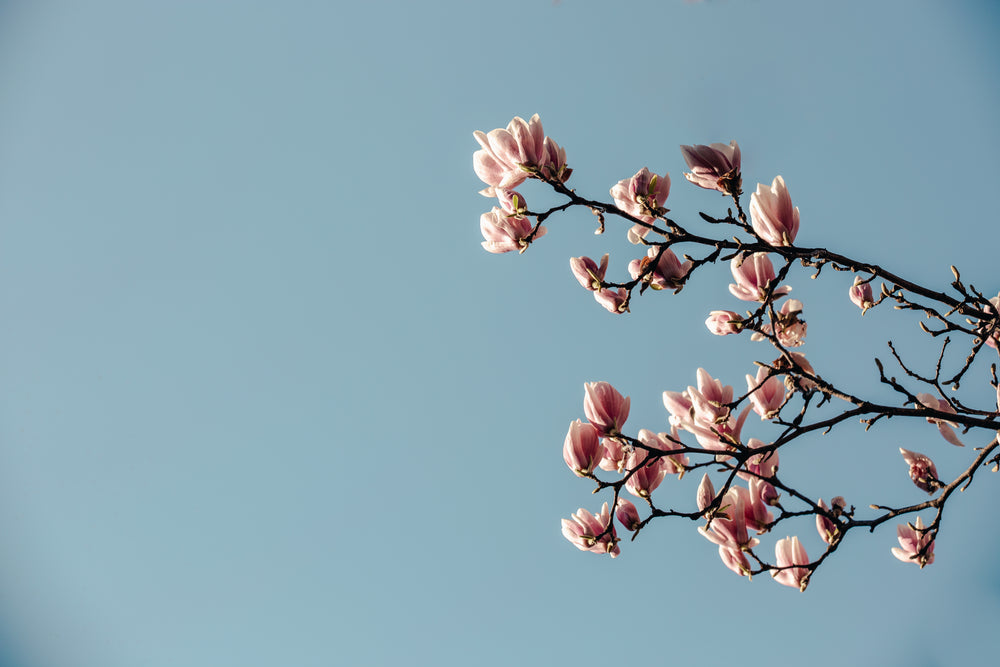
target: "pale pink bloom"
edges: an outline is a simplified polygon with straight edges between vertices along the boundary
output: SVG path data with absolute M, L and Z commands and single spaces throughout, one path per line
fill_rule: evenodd
M 741 576 L 750 576 L 751 568 L 748 560 L 742 551 L 723 546 L 719 546 L 719 555 L 726 567 Z
M 732 311 L 721 311 L 717 310 L 711 312 L 709 317 L 705 322 L 707 328 L 715 335 L 727 335 L 740 333 L 742 330 L 742 325 L 743 317 Z
M 601 284 L 604 279 L 607 270 L 609 258 L 609 254 L 604 254 L 599 265 L 591 258 L 584 256 L 570 259 L 570 266 L 573 273 L 580 284 L 586 289 L 592 291 L 597 291 L 601 289 Z
M 563 536 L 579 549 L 601 554 L 609 553 L 613 559 L 621 552 L 617 544 L 618 540 L 608 508 L 608 503 L 604 502 L 601 514 L 592 514 L 582 507 L 569 519 L 561 519 Z M 598 536 L 605 532 L 610 526 L 610 531 L 598 540 Z
M 666 470 L 661 458 L 657 457 L 643 450 L 637 450 L 632 452 L 626 465 L 628 469 L 634 471 L 625 483 L 625 488 L 635 496 L 645 499 L 649 498 L 654 490 L 660 485 L 666 474 Z
M 733 402 L 733 386 L 723 386 L 720 380 L 711 377 L 702 367 L 697 370 L 697 388 L 689 386 L 686 393 L 690 400 L 694 411 L 694 419 L 706 425 L 713 425 L 725 423 L 730 415 L 730 409 L 727 404 Z
M 786 389 L 780 375 L 775 375 L 768 378 L 769 369 L 760 366 L 755 377 L 746 374 L 747 388 L 749 393 L 749 399 L 754 411 L 764 420 L 774 419 L 777 415 L 787 396 Z
M 925 528 L 919 515 L 914 524 L 898 524 L 897 529 L 897 534 L 900 547 L 895 547 L 891 549 L 892 554 L 898 559 L 904 562 L 914 562 L 921 568 L 934 562 L 934 541 L 932 532 L 922 530 Z
M 698 487 L 696 497 L 696 501 L 699 511 L 704 511 L 712 502 L 715 498 L 716 494 L 714 487 L 707 473 L 705 473 Z
M 602 440 L 603 450 L 603 456 L 599 463 L 599 467 L 603 470 L 621 473 L 625 472 L 627 460 L 629 455 L 632 451 L 632 447 L 624 444 L 616 438 L 605 438 Z
M 740 487 L 732 487 L 725 495 L 722 500 L 721 507 L 710 521 L 708 528 L 699 527 L 698 531 L 708 540 L 718 545 L 737 550 L 744 550 L 752 548 L 760 543 L 758 539 L 749 537 L 747 530 L 745 514 L 746 510 L 745 506 L 747 498 L 745 489 L 735 490 Z
M 619 314 L 628 311 L 628 291 L 624 288 L 612 289 L 607 288 L 598 290 L 593 293 L 595 300 L 607 310 L 612 313 Z
M 794 371 L 785 376 L 785 386 L 790 391 L 799 390 L 805 392 L 815 390 L 818 385 L 813 380 L 803 377 L 796 377 L 793 372 L 797 370 L 808 374 L 814 377 L 818 377 L 811 365 L 803 354 L 795 352 L 789 352 L 794 364 L 790 364 L 783 356 L 772 362 L 772 366 L 780 370 L 785 370 Z
M 727 411 L 712 404 L 713 400 L 726 397 L 724 392 L 728 391 L 730 401 L 732 397 L 732 386 L 723 388 L 717 380 L 713 380 L 705 373 L 703 377 L 699 374 L 699 383 L 704 382 L 704 391 L 694 390 L 698 395 L 700 413 L 696 413 L 690 391 L 691 387 L 683 393 L 665 391 L 663 395 L 664 406 L 671 414 L 669 420 L 672 426 L 686 430 L 695 436 L 702 447 L 715 450 L 727 450 L 735 443 L 739 443 L 741 430 L 746 418 L 750 411 L 749 407 L 744 409 L 738 418 L 733 418 Z M 709 421 L 716 418 L 720 421 Z M 716 390 L 722 394 L 715 394 Z M 708 398 L 704 392 L 708 392 Z
M 682 286 L 684 278 L 692 266 L 692 261 L 681 262 L 670 249 L 665 249 L 661 252 L 659 248 L 652 247 L 647 250 L 647 256 L 639 259 L 632 260 L 627 267 L 632 278 L 636 279 L 646 271 L 659 254 L 659 259 L 656 263 L 655 268 L 642 278 L 653 290 L 672 289 Z
M 741 190 L 741 155 L 739 147 L 735 141 L 731 141 L 729 145 L 714 143 L 710 145 L 681 145 L 680 149 L 685 160 L 692 172 L 684 174 L 687 180 L 702 188 L 717 190 L 725 195 L 739 194 Z
M 751 456 L 746 461 L 746 469 L 749 474 L 740 472 L 739 476 L 744 479 L 751 480 L 758 476 L 766 479 L 774 477 L 777 471 L 779 464 L 779 454 L 776 449 Z M 758 449 L 769 445 L 756 438 L 750 438 L 747 443 L 747 447 L 751 449 Z
M 766 532 L 769 524 L 774 520 L 773 516 L 768 509 L 768 504 L 763 497 L 766 493 L 765 485 L 771 486 L 766 482 L 760 479 L 754 479 L 749 482 L 749 489 L 737 487 L 740 493 L 745 495 L 744 505 L 745 519 L 748 528 L 754 530 L 759 534 Z
M 753 230 L 765 241 L 773 246 L 787 246 L 792 244 L 799 228 L 799 209 L 793 206 L 782 176 L 778 175 L 769 188 L 759 183 L 755 192 L 751 195 L 750 211 Z
M 965 446 L 958 437 L 954 429 L 957 425 L 955 422 L 929 417 L 926 422 L 937 425 L 939 431 L 944 439 L 951 444 L 961 447 Z M 939 399 L 928 393 L 919 393 L 916 397 L 923 406 L 951 414 L 956 414 L 955 410 L 945 399 Z
M 668 419 L 672 425 L 684 428 L 684 424 L 693 420 L 693 411 L 692 404 L 686 393 L 669 391 L 663 391 L 663 402 L 666 409 L 672 416 Z
M 729 286 L 730 292 L 739 299 L 747 301 L 764 301 L 766 297 L 766 290 L 768 286 L 776 277 L 772 263 L 765 253 L 754 253 L 748 257 L 744 252 L 733 258 L 731 265 L 731 271 L 736 283 Z M 792 289 L 786 285 L 779 288 L 775 288 L 773 294 L 775 298 L 786 294 Z
M 838 524 L 822 514 L 816 514 L 816 525 L 818 534 L 825 543 L 832 544 L 839 538 L 840 532 Z M 821 498 L 817 504 L 824 510 L 830 509 L 832 514 L 837 517 L 841 516 L 846 504 L 844 497 L 838 496 L 831 499 L 832 508 L 829 508 Z
M 932 460 L 925 455 L 900 448 L 900 452 L 909 467 L 909 476 L 916 486 L 927 493 L 932 494 L 943 485 L 939 480 L 936 467 Z
M 797 537 L 786 538 L 776 543 L 775 550 L 777 567 L 786 567 L 790 569 L 772 570 L 772 575 L 777 582 L 784 585 L 797 588 L 801 591 L 805 591 L 809 581 L 810 571 L 808 567 L 788 567 L 790 566 L 807 566 L 810 562 L 805 550 L 800 543 Z
M 646 429 L 639 429 L 638 440 L 648 447 L 665 452 L 678 449 L 683 446 L 675 443 L 679 438 L 676 427 L 672 427 L 672 434 L 662 433 L 654 433 Z M 689 460 L 687 456 L 682 454 L 677 454 L 661 458 L 665 474 L 677 474 L 679 479 L 683 477 Z
M 632 177 L 618 182 L 610 191 L 617 207 L 633 217 L 651 225 L 656 222 L 656 216 L 666 212 L 662 207 L 670 192 L 670 175 L 657 176 L 644 167 Z M 628 233 L 629 242 L 638 243 L 644 239 L 650 230 L 647 226 L 635 224 Z
M 867 282 L 863 283 L 861 277 L 855 277 L 854 283 L 849 290 L 849 295 L 852 302 L 857 306 L 862 309 L 862 316 L 870 308 L 874 305 L 874 301 L 871 283 Z
M 564 444 L 563 457 L 568 467 L 578 476 L 583 477 L 589 475 L 600 461 L 604 453 L 596 428 L 590 424 L 575 420 L 570 425 Z
M 801 301 L 794 299 L 788 299 L 782 303 L 781 308 L 776 311 L 776 338 L 783 347 L 798 347 L 802 345 L 807 333 L 807 323 L 799 318 L 803 306 Z M 754 341 L 759 341 L 765 338 L 764 333 L 770 334 L 774 329 L 771 324 L 766 324 L 761 327 L 763 333 L 755 332 L 750 339 Z
M 474 152 L 474 169 L 478 177 L 489 186 L 480 193 L 486 196 L 495 196 L 498 189 L 511 190 L 529 177 L 539 173 L 547 179 L 567 180 L 571 172 L 565 165 L 565 151 L 544 135 L 539 117 L 536 113 L 528 122 L 516 116 L 505 129 L 496 129 L 487 134 L 479 131 L 473 133 L 482 150 Z
M 755 480 L 751 480 L 751 486 L 757 485 L 753 492 L 758 494 L 763 503 L 770 506 L 778 506 L 780 501 L 780 495 L 775 487 L 771 483 L 760 479 Z
M 641 519 L 634 504 L 628 500 L 623 498 L 619 498 L 616 504 L 616 516 L 620 523 L 629 531 L 634 531 L 638 529 L 641 524 Z
M 498 189 L 496 193 L 500 209 L 506 214 L 518 217 L 524 216 L 528 209 L 524 198 L 520 193 L 510 190 Z
M 497 254 L 515 251 L 523 253 L 531 242 L 545 235 L 548 229 L 541 225 L 531 238 L 534 226 L 527 218 L 506 215 L 501 209 L 495 207 L 491 211 L 481 215 L 481 231 L 485 239 L 481 244 L 488 252 Z
M 622 396 L 610 383 L 602 382 L 585 383 L 585 390 L 584 411 L 587 418 L 597 429 L 601 437 L 618 435 L 628 416 L 630 405 L 630 398 Z

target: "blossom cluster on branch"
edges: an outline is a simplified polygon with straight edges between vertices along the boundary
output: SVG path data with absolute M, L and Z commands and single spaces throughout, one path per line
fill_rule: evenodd
M 569 258 L 571 273 L 602 307 L 614 314 L 628 313 L 632 299 L 648 290 L 678 292 L 705 266 L 727 261 L 732 277 L 730 295 L 749 304 L 746 312 L 711 310 L 704 324 L 714 335 L 746 335 L 770 345 L 769 359 L 755 361 L 743 393 L 697 368 L 695 385 L 662 392 L 670 432 L 625 431 L 631 401 L 606 381 L 586 383 L 583 410 L 586 421 L 573 420 L 564 441 L 563 457 L 571 471 L 610 495 L 598 514 L 582 508 L 561 523 L 564 537 L 580 550 L 615 556 L 621 554 L 619 526 L 636 538 L 655 518 L 676 517 L 700 522 L 699 533 L 717 547 L 724 566 L 742 577 L 769 572 L 776 582 L 804 591 L 817 568 L 834 552 L 850 532 L 862 528 L 870 532 L 893 519 L 928 511 L 928 524 L 918 515 L 897 525 L 898 546 L 890 550 L 897 559 L 923 567 L 932 562 L 944 506 L 954 491 L 967 488 L 982 465 L 1000 469 L 1000 390 L 994 362 L 985 381 L 996 389 L 997 403 L 978 408 L 956 393 L 984 347 L 998 348 L 1000 337 L 1000 295 L 990 298 L 962 280 L 956 268 L 947 292 L 933 289 L 872 264 L 826 250 L 795 245 L 801 218 L 782 175 L 756 187 L 744 212 L 740 149 L 737 143 L 681 146 L 689 183 L 730 197 L 733 205 L 722 218 L 701 212 L 696 222 L 723 233 L 696 233 L 669 217 L 665 204 L 672 188 L 669 174 L 658 175 L 645 167 L 610 188 L 611 203 L 584 198 L 565 185 L 571 174 L 564 149 L 544 134 L 538 115 L 528 121 L 515 117 L 505 129 L 474 133 L 481 147 L 473 156 L 474 171 L 487 186 L 480 194 L 497 199 L 497 205 L 481 216 L 482 246 L 491 253 L 522 252 L 548 232 L 542 222 L 573 207 L 587 208 L 599 218 L 598 234 L 604 233 L 609 215 L 623 220 L 627 240 L 645 250 L 627 263 L 629 281 L 608 280 L 610 253 L 597 260 L 585 256 Z M 849 420 L 859 419 L 867 428 L 888 417 L 927 420 L 950 445 L 965 447 L 957 431 L 974 433 L 966 468 L 951 479 L 942 479 L 930 456 L 900 448 L 912 484 L 932 498 L 898 508 L 869 502 L 860 510 L 839 495 L 827 502 L 797 488 L 779 475 L 779 450 L 808 434 L 826 432 Z M 800 350 L 808 334 L 803 302 L 789 297 L 792 287 L 783 284 L 796 262 L 819 276 L 824 267 L 855 274 L 845 296 L 864 313 L 888 300 L 897 310 L 916 311 L 934 324 L 917 323 L 926 336 L 944 337 L 931 373 L 904 361 L 890 341 L 889 349 L 905 380 L 888 374 L 881 359 L 875 358 L 879 381 L 893 390 L 897 402 L 878 402 L 826 381 Z M 797 535 L 777 539 L 770 558 L 759 540 L 781 524 L 800 517 L 813 517 L 823 552 L 811 558 Z M 681 479 L 692 470 L 702 473 L 690 509 L 665 508 L 654 503 L 653 495 L 669 476 Z M 538 179 L 568 201 L 544 211 L 531 212 L 517 186 Z M 778 427 L 779 434 L 768 442 L 743 434 L 750 413 Z M 642 513 L 625 492 L 646 506 Z M 958 356 L 946 353 L 953 339 Z

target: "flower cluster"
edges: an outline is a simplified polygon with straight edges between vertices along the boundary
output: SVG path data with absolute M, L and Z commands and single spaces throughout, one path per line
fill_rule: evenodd
M 920 519 L 897 526 L 896 558 L 923 566 L 932 563 L 943 505 L 950 493 L 988 461 L 1000 469 L 996 420 L 1000 415 L 1000 386 L 994 378 L 997 412 L 967 407 L 973 403 L 945 397 L 944 384 L 956 389 L 982 346 L 1000 348 L 1000 295 L 991 299 L 964 285 L 953 267 L 959 300 L 919 286 L 871 264 L 826 251 L 795 246 L 801 217 L 780 174 L 767 185 L 758 182 L 745 213 L 742 203 L 741 151 L 736 142 L 680 146 L 689 183 L 730 197 L 734 205 L 723 218 L 701 213 L 704 223 L 726 226 L 741 236 L 693 234 L 666 215 L 671 186 L 669 173 L 658 174 L 645 167 L 610 188 L 613 204 L 586 200 L 564 185 L 570 174 L 564 149 L 546 136 L 536 114 L 527 121 L 517 117 L 504 129 L 474 133 L 481 148 L 473 156 L 474 171 L 487 186 L 480 194 L 497 198 L 496 206 L 481 216 L 482 246 L 491 253 L 522 252 L 549 231 L 540 223 L 572 206 L 584 206 L 598 217 L 602 234 L 608 217 L 616 216 L 627 224 L 626 240 L 644 246 L 644 255 L 630 258 L 625 266 L 629 279 L 609 278 L 610 252 L 596 260 L 584 255 L 569 258 L 571 275 L 604 309 L 616 314 L 628 313 L 634 295 L 650 290 L 679 292 L 701 268 L 727 261 L 731 276 L 730 295 L 748 304 L 745 314 L 726 309 L 711 310 L 704 323 L 712 335 L 727 336 L 749 331 L 751 340 L 769 343 L 779 355 L 745 375 L 746 391 L 743 395 L 699 367 L 694 386 L 662 392 L 669 430 L 638 428 L 632 437 L 625 431 L 632 401 L 607 382 L 589 382 L 584 385 L 583 419 L 571 421 L 563 443 L 563 460 L 574 475 L 594 481 L 598 490 L 614 493 L 597 514 L 582 508 L 562 523 L 562 533 L 577 549 L 617 557 L 620 553 L 619 526 L 637 536 L 655 517 L 678 516 L 702 522 L 697 531 L 716 548 L 724 566 L 741 577 L 769 572 L 777 583 L 805 591 L 816 569 L 854 528 L 873 529 L 888 519 L 933 507 L 939 512 L 929 528 Z M 908 378 L 937 393 L 910 391 L 876 361 L 882 383 L 906 398 L 889 405 L 857 397 L 821 378 L 801 350 L 807 335 L 803 301 L 788 296 L 792 287 L 783 284 L 796 264 L 815 269 L 814 279 L 825 265 L 856 274 L 847 298 L 864 313 L 890 298 L 900 310 L 920 310 L 943 329 L 921 328 L 934 336 L 953 331 L 971 339 L 965 363 L 950 381 L 941 371 L 947 339 L 933 378 L 907 368 L 893 346 L 891 351 Z M 956 429 L 986 428 L 993 442 L 979 449 L 968 471 L 950 483 L 941 480 L 935 463 L 924 454 L 900 448 L 911 482 L 934 499 L 901 508 L 869 507 L 884 512 L 874 520 L 858 517 L 842 495 L 815 501 L 779 478 L 780 448 L 811 432 L 827 431 L 850 418 L 870 426 L 883 417 L 927 419 L 952 446 L 965 447 Z M 777 525 L 810 516 L 824 552 L 813 562 L 798 535 L 775 540 L 773 562 L 758 548 Z M 701 468 L 702 475 L 694 495 L 695 511 L 658 509 L 656 503 L 689 472 Z M 545 211 L 532 213 L 518 188 L 529 179 L 541 180 L 570 201 Z M 773 438 L 748 437 L 756 428 L 772 428 Z M 874 299 L 874 279 L 882 278 L 880 298 Z M 925 305 L 908 294 L 944 305 L 939 308 Z M 814 411 L 826 405 L 827 416 L 813 420 Z M 765 423 L 745 422 L 752 411 Z M 968 318 L 964 323 L 951 322 L 954 315 Z

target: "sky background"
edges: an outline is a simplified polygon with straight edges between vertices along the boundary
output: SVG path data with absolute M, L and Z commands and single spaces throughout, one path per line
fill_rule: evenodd
M 759 344 L 709 335 L 702 324 L 710 309 L 743 309 L 728 293 L 729 267 L 703 270 L 681 294 L 648 293 L 622 318 L 607 313 L 572 279 L 568 257 L 609 253 L 614 278 L 636 254 L 620 225 L 597 237 L 588 211 L 551 218 L 548 235 L 522 255 L 491 256 L 480 248 L 479 215 L 491 207 L 472 169 L 473 135 L 537 113 L 575 170 L 569 185 L 595 199 L 644 166 L 674 179 L 668 206 L 677 220 L 700 231 L 697 210 L 724 216 L 723 198 L 685 183 L 678 144 L 740 141 L 746 192 L 782 173 L 801 215 L 800 244 L 832 248 L 944 289 L 953 263 L 983 292 L 996 293 L 999 6 L 994 2 L 739 0 L 432 2 L 0 1 L 0 665 L 15 667 L 609 664 L 863 664 L 924 666 L 974 664 L 993 654 L 1000 609 L 996 517 L 1000 480 L 986 472 L 949 502 L 934 564 L 922 570 L 893 559 L 894 525 L 850 537 L 801 594 L 759 575 L 751 583 L 730 573 L 691 522 L 656 522 L 615 561 L 576 550 L 559 535 L 559 519 L 602 501 L 561 462 L 568 422 L 582 417 L 583 382 L 607 379 L 632 398 L 631 429 L 666 430 L 660 393 L 693 384 L 698 366 L 740 390 L 754 360 L 774 357 Z M 782 450 L 782 477 L 813 497 L 844 495 L 857 506 L 919 502 L 897 447 L 928 453 L 944 476 L 958 474 L 972 452 L 949 447 L 927 423 L 892 421 L 866 434 L 853 424 Z M 873 373 L 889 337 L 924 370 L 937 349 L 919 338 L 914 318 L 881 307 L 862 318 L 846 296 L 851 276 L 826 272 L 815 282 L 798 268 L 789 276 L 810 325 L 805 351 L 823 377 L 891 401 Z M 655 496 L 663 507 L 691 508 L 699 476 L 666 480 Z M 963 388 L 964 399 L 987 410 L 995 399 L 981 364 Z M 776 538 L 797 532 L 810 554 L 821 550 L 811 521 L 764 538 L 768 555 Z M 534 183 L 520 189 L 535 210 L 560 200 Z M 752 416 L 743 433 L 765 439 L 775 432 Z

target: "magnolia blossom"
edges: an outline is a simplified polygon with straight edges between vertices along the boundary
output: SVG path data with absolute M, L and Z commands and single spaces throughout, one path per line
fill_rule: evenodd
M 623 211 L 635 218 L 651 225 L 655 222 L 656 216 L 666 212 L 662 207 L 669 194 L 671 182 L 668 174 L 657 176 L 644 167 L 632 177 L 618 182 L 610 191 L 616 205 Z M 638 243 L 644 239 L 650 230 L 649 226 L 636 224 L 628 232 L 629 242 Z
M 561 519 L 563 536 L 579 549 L 601 554 L 608 553 L 613 558 L 620 554 L 617 535 L 612 522 L 606 501 L 600 514 L 592 514 L 582 507 L 569 519 Z M 598 539 L 607 529 L 609 531 Z
M 785 378 L 785 386 L 790 391 L 800 390 L 806 392 L 816 389 L 817 385 L 813 380 L 803 377 L 796 377 L 794 372 L 804 372 L 814 377 L 818 377 L 811 365 L 803 354 L 795 352 L 789 353 L 793 363 L 791 363 L 783 356 L 772 362 L 772 366 L 777 369 L 790 371 Z
M 749 490 L 738 487 L 740 492 L 747 494 L 744 506 L 744 516 L 748 528 L 754 530 L 759 534 L 766 532 L 770 523 L 775 519 L 768 509 L 768 504 L 765 499 L 769 492 L 765 487 L 769 487 L 772 492 L 774 487 L 760 479 L 754 479 L 749 482 Z
M 748 406 L 735 419 L 722 404 L 732 401 L 732 386 L 723 387 L 719 381 L 711 378 L 703 369 L 699 369 L 699 389 L 690 387 L 683 392 L 664 391 L 663 396 L 664 405 L 671 415 L 669 420 L 672 426 L 688 431 L 695 436 L 702 447 L 715 450 L 729 450 L 733 444 L 741 442 L 741 430 L 750 410 Z
M 638 439 L 641 443 L 653 449 L 663 451 L 670 451 L 682 448 L 679 442 L 679 435 L 676 427 L 672 427 L 672 434 L 662 433 L 654 433 L 646 429 L 639 429 Z M 665 474 L 677 474 L 679 479 L 683 477 L 690 459 L 684 454 L 675 454 L 663 457 L 661 459 Z
M 597 430 L 593 425 L 577 420 L 571 423 L 564 443 L 563 456 L 568 467 L 578 476 L 583 477 L 589 475 L 601 460 L 604 453 Z
M 823 541 L 828 544 L 833 544 L 840 536 L 839 524 L 822 514 L 816 514 L 816 525 L 818 534 Z M 819 507 L 825 510 L 830 510 L 835 517 L 840 517 L 846 507 L 846 501 L 842 496 L 838 496 L 831 499 L 832 507 L 828 507 L 821 498 L 818 502 Z
M 799 227 L 799 209 L 793 206 L 782 176 L 778 175 L 774 180 L 770 188 L 758 183 L 756 192 L 751 195 L 750 211 L 753 230 L 766 242 L 774 246 L 787 246 L 793 243 Z
M 749 480 L 756 478 L 761 478 L 768 479 L 774 477 L 777 471 L 779 464 L 779 454 L 777 449 L 773 449 L 762 453 L 751 456 L 747 460 L 745 466 L 747 472 L 741 472 L 739 477 Z M 768 444 L 756 438 L 750 438 L 746 444 L 749 449 L 754 450 L 766 447 Z
M 744 550 L 754 548 L 760 542 L 755 538 L 750 538 L 747 531 L 746 518 L 746 504 L 748 497 L 746 490 L 738 487 L 733 487 L 724 495 L 720 508 L 710 520 L 708 527 L 699 527 L 698 531 L 708 540 L 718 545 L 737 550 Z
M 857 306 L 862 309 L 862 316 L 870 308 L 874 305 L 872 287 L 870 282 L 862 282 L 861 277 L 855 277 L 854 283 L 849 290 L 849 296 L 852 302 Z
M 810 573 L 809 567 L 795 567 L 799 566 L 807 566 L 810 562 L 805 550 L 800 543 L 797 537 L 786 538 L 775 543 L 776 567 L 789 569 L 772 570 L 772 575 L 777 582 L 787 586 L 795 587 L 804 592 L 808 584 Z
M 714 487 L 707 473 L 705 473 L 698 487 L 696 497 L 696 501 L 699 511 L 704 511 L 712 502 L 715 498 L 716 494 Z
M 710 332 L 716 335 L 727 335 L 741 333 L 743 318 L 733 311 L 721 311 L 717 310 L 711 312 L 705 323 Z
M 666 470 L 661 458 L 655 456 L 643 450 L 644 451 L 633 451 L 626 464 L 628 469 L 633 471 L 625 483 L 625 488 L 634 495 L 641 498 L 648 499 L 653 491 L 659 486 L 666 474 Z
M 616 314 L 620 314 L 628 311 L 629 294 L 627 288 L 619 288 L 616 290 L 610 288 L 598 289 L 593 293 L 596 301 L 608 311 Z
M 585 383 L 584 411 L 587 418 L 594 426 L 602 437 L 618 435 L 628 416 L 630 405 L 630 398 L 622 396 L 610 383 L 602 382 Z
M 955 446 L 964 447 L 964 445 L 958 437 L 954 430 L 956 423 L 931 417 L 927 417 L 927 422 L 937 425 L 939 431 L 944 439 Z M 923 406 L 943 412 L 951 414 L 956 414 L 955 409 L 944 399 L 939 399 L 928 393 L 919 393 L 916 397 Z
M 897 534 L 900 547 L 895 547 L 891 549 L 892 554 L 898 559 L 904 562 L 915 562 L 921 568 L 934 562 L 934 540 L 932 531 L 925 531 L 922 519 L 918 516 L 914 524 L 898 524 L 897 529 Z
M 1000 324 L 996 324 L 997 327 L 992 334 L 986 338 L 985 344 L 990 347 L 1000 350 L 998 346 L 998 340 L 1000 340 Z M 995 314 L 1000 312 L 1000 294 L 989 299 L 990 306 L 988 306 L 984 309 L 986 313 Z M 986 334 L 992 323 L 988 323 L 978 328 L 976 333 Z
M 692 173 L 685 173 L 685 177 L 692 183 L 702 188 L 717 190 L 726 195 L 735 195 L 741 193 L 741 155 L 739 147 L 735 141 L 731 141 L 729 145 L 714 143 L 710 145 L 681 145 L 680 150 Z
M 628 458 L 634 449 L 630 445 L 626 445 L 616 438 L 602 438 L 603 454 L 598 466 L 603 470 L 612 472 L 625 473 Z
M 751 568 L 749 562 L 744 553 L 740 550 L 730 548 L 723 546 L 719 546 L 719 555 L 726 567 L 741 576 L 749 576 L 751 572 Z
M 757 372 L 756 376 L 746 375 L 747 386 L 749 394 L 749 399 L 754 411 L 760 416 L 761 420 L 767 420 L 774 419 L 785 401 L 787 394 L 785 386 L 779 374 L 768 377 L 770 370 L 761 366 Z
M 485 239 L 482 243 L 483 248 L 491 253 L 498 254 L 514 251 L 523 253 L 531 242 L 545 235 L 548 230 L 543 226 L 539 226 L 537 230 L 532 234 L 534 227 L 527 218 L 505 214 L 501 209 L 494 207 L 491 211 L 481 215 L 481 231 Z
M 616 504 L 616 517 L 625 528 L 630 531 L 634 531 L 638 529 L 641 524 L 641 519 L 634 504 L 628 500 L 623 498 L 619 498 Z
M 802 345 L 807 333 L 807 323 L 799 317 L 803 307 L 802 301 L 795 299 L 786 299 L 776 313 L 775 326 L 767 324 L 761 327 L 762 332 L 756 332 L 751 336 L 751 340 L 758 341 L 763 340 L 766 334 L 776 331 L 775 336 L 780 344 L 785 347 L 798 347 Z
M 473 135 L 482 148 L 474 153 L 474 169 L 478 177 L 489 186 L 480 193 L 486 196 L 496 196 L 498 189 L 511 190 L 530 176 L 537 174 L 563 182 L 568 179 L 572 170 L 565 168 L 565 151 L 549 138 L 545 137 L 539 117 L 536 113 L 528 122 L 516 116 L 505 129 L 495 129 L 487 134 L 476 130 Z
M 571 270 L 578 281 L 585 289 L 596 292 L 601 289 L 601 285 L 604 279 L 607 270 L 609 258 L 609 254 L 606 253 L 601 260 L 600 265 L 590 258 L 585 256 L 570 258 L 570 264 Z
M 768 286 L 776 277 L 772 263 L 765 253 L 755 253 L 749 256 L 742 252 L 731 260 L 731 271 L 736 283 L 729 286 L 730 292 L 741 300 L 762 302 L 766 300 Z M 775 298 L 786 294 L 792 290 L 789 286 L 774 289 L 773 294 Z
M 647 256 L 640 259 L 632 260 L 628 266 L 628 270 L 633 279 L 637 279 L 655 262 L 654 268 L 644 276 L 643 281 L 648 283 L 653 290 L 661 290 L 667 288 L 677 288 L 683 285 L 682 281 L 692 266 L 692 261 L 680 262 L 675 253 L 667 248 L 660 249 L 652 246 L 647 252 Z
M 903 456 L 904 460 L 909 466 L 909 476 L 916 486 L 927 493 L 932 494 L 943 485 L 938 478 L 936 467 L 932 460 L 925 455 L 900 448 L 900 452 Z
M 496 193 L 499 205 L 502 211 L 508 215 L 520 216 L 522 217 L 527 213 L 528 209 L 524 197 L 519 193 L 515 191 L 502 189 L 498 189 Z

